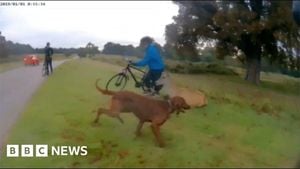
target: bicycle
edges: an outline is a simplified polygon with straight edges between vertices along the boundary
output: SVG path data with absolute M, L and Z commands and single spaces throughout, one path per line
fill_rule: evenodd
M 47 73 L 47 69 L 46 65 L 47 67 L 46 62 L 43 63 L 42 72 L 42 76 L 44 76 L 48 75 Z
M 129 75 L 131 76 L 135 83 L 135 87 L 139 88 L 141 87 L 144 92 L 146 89 L 144 84 L 144 80 L 146 73 L 146 72 L 136 67 L 131 64 L 131 62 L 130 60 L 126 67 L 121 71 L 123 72 L 118 73 L 110 78 L 107 83 L 106 85 L 106 89 L 109 90 L 120 90 L 124 89 L 129 79 Z M 142 74 L 141 77 L 139 77 L 132 72 L 132 68 L 133 69 Z

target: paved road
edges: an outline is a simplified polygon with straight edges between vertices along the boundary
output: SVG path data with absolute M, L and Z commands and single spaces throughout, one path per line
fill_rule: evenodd
M 27 103 L 31 98 L 34 93 L 42 83 L 48 77 L 42 77 L 42 65 L 37 66 L 26 66 L 12 70 L 4 72 L 5 73 L 0 73 L 0 148 L 4 144 L 8 133 L 17 120 L 20 114 L 24 109 Z M 63 61 L 54 61 L 53 66 L 54 68 L 62 64 L 65 60 Z

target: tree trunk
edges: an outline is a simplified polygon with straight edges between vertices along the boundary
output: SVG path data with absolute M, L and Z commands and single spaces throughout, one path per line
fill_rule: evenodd
M 248 56 L 246 60 L 247 64 L 247 69 L 245 79 L 246 80 L 257 85 L 261 84 L 260 83 L 260 77 L 261 65 L 261 61 L 260 57 L 251 57 L 250 59 Z

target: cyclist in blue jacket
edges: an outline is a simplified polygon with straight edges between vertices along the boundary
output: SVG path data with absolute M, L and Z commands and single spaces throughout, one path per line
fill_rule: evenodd
M 149 70 L 146 75 L 144 81 L 145 85 L 148 89 L 147 88 L 146 93 L 157 94 L 162 87 L 162 85 L 157 85 L 156 82 L 161 76 L 163 71 L 164 71 L 165 66 L 162 59 L 160 52 L 160 51 L 157 45 L 151 37 L 145 36 L 147 37 L 143 37 L 140 41 L 140 48 L 141 46 L 145 50 L 145 54 L 143 59 L 137 62 L 133 63 L 131 63 L 135 66 L 140 66 L 140 67 L 144 66 L 148 66 Z

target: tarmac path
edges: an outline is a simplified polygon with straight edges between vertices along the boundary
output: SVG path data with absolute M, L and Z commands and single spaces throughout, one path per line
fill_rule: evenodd
M 23 111 L 26 105 L 30 100 L 32 96 L 42 83 L 43 81 L 47 79 L 47 76 L 45 77 L 42 76 L 42 63 L 38 66 L 26 66 L 1 73 L 0 74 L 0 147 L 3 147 L 3 145 L 9 132 L 12 127 L 17 121 L 19 116 Z M 53 68 L 57 67 L 67 60 L 63 60 L 61 61 L 53 61 Z M 55 74 L 55 68 L 53 72 Z

